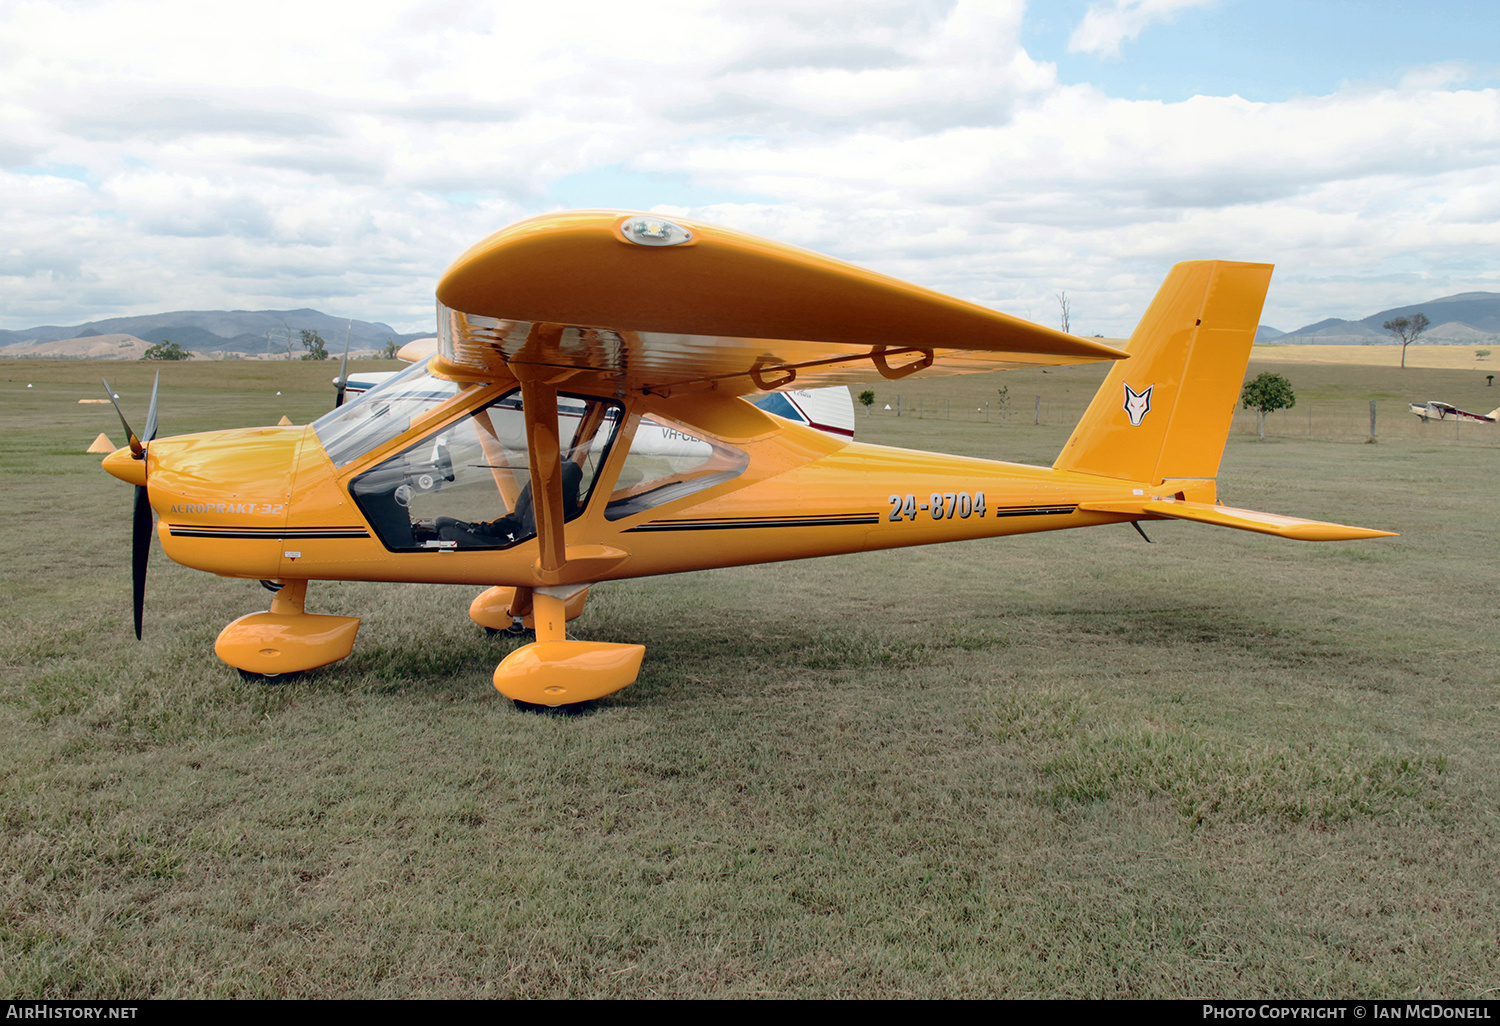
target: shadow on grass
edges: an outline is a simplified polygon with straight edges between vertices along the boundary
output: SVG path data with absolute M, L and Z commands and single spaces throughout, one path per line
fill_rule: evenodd
M 1053 610 L 1029 633 L 1034 640 L 1076 645 L 1115 646 L 1175 653 L 1202 653 L 1212 657 L 1254 662 L 1275 670 L 1315 669 L 1320 680 L 1324 671 L 1355 688 L 1388 692 L 1418 668 L 1405 666 L 1400 650 L 1386 651 L 1387 646 L 1368 643 L 1355 645 L 1353 636 L 1331 636 L 1322 627 L 1307 627 L 1297 623 L 1270 623 L 1231 607 L 1166 605 L 1161 607 L 1101 610 Z

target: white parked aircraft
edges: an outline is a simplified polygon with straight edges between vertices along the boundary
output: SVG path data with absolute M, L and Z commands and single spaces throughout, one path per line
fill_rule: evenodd
M 1500 407 L 1487 414 L 1478 414 L 1460 410 L 1449 404 L 1437 401 L 1429 401 L 1424 404 L 1410 403 L 1410 412 L 1424 421 L 1435 419 L 1465 421 L 1480 423 L 1495 423 L 1500 417 Z

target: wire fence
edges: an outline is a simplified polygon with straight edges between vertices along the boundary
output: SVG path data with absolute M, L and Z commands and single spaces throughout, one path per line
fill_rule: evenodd
M 1500 447 L 1500 424 L 1475 422 L 1453 418 L 1423 420 L 1411 412 L 1409 403 L 1404 401 L 1314 400 L 1265 416 L 1265 437 L 1343 440 L 1383 440 Z M 1259 414 L 1252 410 L 1236 410 L 1231 432 L 1235 434 L 1259 435 Z
M 1387 440 L 1500 448 L 1500 424 L 1443 418 L 1422 419 L 1410 412 L 1410 404 L 1400 400 L 1300 400 L 1295 407 L 1266 415 L 1263 434 L 1268 438 L 1301 438 L 1336 441 Z M 995 403 L 973 404 L 962 399 L 896 398 L 872 411 L 878 415 L 988 423 L 998 426 L 1070 426 L 1078 423 L 1088 404 L 1048 401 L 1042 397 L 1012 397 L 1003 407 Z M 1235 408 L 1230 435 L 1260 436 L 1261 430 L 1259 412 Z

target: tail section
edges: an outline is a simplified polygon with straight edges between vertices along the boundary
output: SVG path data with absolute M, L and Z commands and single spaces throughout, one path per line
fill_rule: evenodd
M 1055 469 L 1156 484 L 1166 481 L 1203 482 L 1205 489 L 1188 488 L 1189 494 L 1211 494 L 1269 284 L 1273 265 L 1199 260 L 1174 266 L 1126 346 L 1130 359 L 1117 361 L 1054 464 Z
M 1053 466 L 1057 469 L 1146 484 L 1128 497 L 1081 502 L 1079 509 L 1119 514 L 1134 519 L 1173 518 L 1309 541 L 1348 540 L 1388 536 L 1392 533 L 1218 506 L 1215 481 L 1272 272 L 1272 265 L 1213 261 L 1181 263 L 1173 268 L 1127 344 L 1129 359 L 1116 362 Z

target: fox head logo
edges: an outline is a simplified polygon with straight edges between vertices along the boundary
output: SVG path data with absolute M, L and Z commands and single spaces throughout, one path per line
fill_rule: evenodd
M 1151 396 L 1154 386 L 1150 385 L 1140 393 L 1132 390 L 1128 384 L 1124 384 L 1125 399 L 1123 409 L 1127 414 L 1131 426 L 1139 426 L 1151 407 Z

